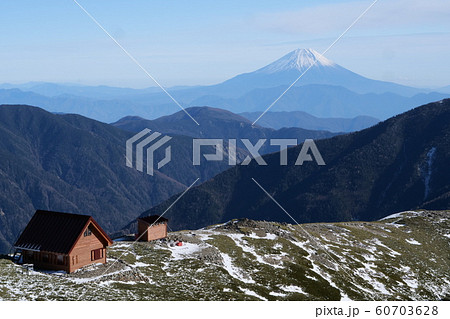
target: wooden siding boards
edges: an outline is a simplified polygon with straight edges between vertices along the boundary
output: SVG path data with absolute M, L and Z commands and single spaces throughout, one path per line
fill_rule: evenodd
M 72 272 L 82 267 L 92 263 L 106 263 L 106 247 L 112 244 L 112 240 L 109 237 L 91 216 L 38 210 L 28 224 L 15 244 L 16 249 L 20 249 L 24 252 L 23 257 L 24 263 L 32 263 L 38 268 L 54 270 L 63 270 L 67 272 Z M 101 256 L 99 259 L 91 258 L 92 251 L 99 250 L 97 254 Z M 91 236 L 84 236 L 84 231 L 89 228 L 91 231 Z
M 165 238 L 167 237 L 167 225 L 168 219 L 164 218 L 157 215 L 153 215 L 145 217 L 138 219 L 138 238 L 140 238 L 140 241 L 150 241 Z
M 63 254 L 54 254 L 56 253 L 41 251 L 43 252 L 26 251 L 25 249 L 23 257 L 23 262 L 26 263 L 34 264 L 35 268 L 39 269 L 56 270 L 61 270 L 69 272 L 69 269 L 67 261 L 68 260 L 67 255 Z M 62 256 L 62 264 L 58 263 L 58 256 Z M 48 261 L 43 260 L 46 253 L 48 256 Z M 31 255 L 26 254 L 30 253 Z
M 70 267 L 70 273 L 80 268 L 93 263 L 106 263 L 106 251 L 105 247 L 109 245 L 109 244 L 101 234 L 101 232 L 96 228 L 94 224 L 90 223 L 83 230 L 80 234 L 81 235 L 78 239 L 69 253 Z M 101 251 L 101 257 L 98 259 L 93 258 L 93 251 L 98 250 L 99 248 Z M 84 232 L 88 227 L 92 227 L 91 230 L 92 232 L 90 236 L 84 236 Z

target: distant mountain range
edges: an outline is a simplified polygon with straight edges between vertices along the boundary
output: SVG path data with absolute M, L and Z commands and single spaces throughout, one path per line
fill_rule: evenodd
M 192 165 L 192 139 L 197 136 L 221 138 L 248 138 L 254 140 L 273 137 L 296 138 L 301 142 L 307 138 L 324 138 L 336 135 L 335 133 L 297 129 L 276 130 L 259 127 L 252 128 L 248 120 L 226 111 L 209 108 L 198 108 L 190 110 L 205 124 L 200 132 L 184 112 L 153 121 L 130 119 L 122 121 L 122 129 L 77 115 L 56 115 L 35 107 L 2 105 L 0 109 L 0 193 L 0 253 L 7 251 L 36 209 L 42 209 L 90 214 L 109 232 L 118 230 L 150 206 L 158 204 L 172 195 L 183 190 L 199 177 L 202 182 L 229 168 L 226 154 L 223 162 L 203 162 L 198 166 Z M 172 161 L 151 176 L 125 166 L 125 141 L 133 135 L 135 124 L 171 135 Z M 249 153 L 238 145 L 236 153 L 238 162 L 243 160 Z M 163 149 L 155 152 L 156 160 L 162 159 L 165 155 Z M 279 150 L 268 146 L 262 149 L 262 153 Z M 213 153 L 213 148 L 205 148 L 205 153 Z
M 145 109 L 145 105 L 126 100 L 114 99 L 109 99 L 105 100 L 65 94 L 51 97 L 28 91 L 23 91 L 16 88 L 14 89 L 0 89 L 0 104 L 10 104 L 39 106 L 50 112 L 66 114 L 77 114 L 104 122 L 112 122 L 122 117 L 132 114 L 136 114 Z M 179 109 L 175 106 L 171 105 L 167 110 L 179 111 Z M 163 109 L 161 112 L 166 113 Z
M 282 112 L 269 112 L 259 119 L 257 123 L 262 126 L 276 129 L 280 129 L 284 127 L 299 127 L 312 130 L 324 130 L 334 132 L 352 132 L 361 130 L 377 124 L 379 120 L 375 118 L 366 116 L 360 116 L 353 118 L 319 118 L 302 111 Z M 261 112 L 248 112 L 238 114 L 253 122 L 261 115 Z
M 448 86 L 446 86 L 439 89 L 436 91 L 443 93 L 450 94 L 450 85 Z
M 144 89 L 120 88 L 101 85 L 102 86 L 89 86 L 70 84 L 61 84 L 42 82 L 29 82 L 29 83 L 13 85 L 8 83 L 0 84 L 0 89 L 19 89 L 23 91 L 31 92 L 48 97 L 54 97 L 62 95 L 84 97 L 86 98 L 112 100 L 110 99 L 117 99 L 138 94 L 149 93 L 157 93 L 160 89 L 157 87 L 152 87 Z
M 360 116 L 367 116 L 384 119 L 409 110 L 414 106 L 445 98 L 450 96 L 436 92 L 419 94 L 412 97 L 405 97 L 391 93 L 375 94 L 358 94 L 341 87 L 318 85 L 306 85 L 308 86 L 293 87 L 277 104 L 272 110 L 291 112 L 300 110 L 316 117 L 326 117 L 350 118 Z M 149 119 L 177 112 L 181 109 L 159 93 L 144 94 L 140 97 L 133 97 L 123 100 L 116 99 L 104 100 L 68 95 L 60 95 L 53 97 L 49 97 L 30 92 L 24 92 L 18 89 L 0 89 L 0 103 L 11 104 L 25 104 L 37 106 L 41 106 L 48 111 L 56 113 L 78 114 L 101 121 L 110 123 L 127 116 L 138 116 Z M 216 96 L 202 96 L 191 102 L 182 104 L 196 106 L 206 105 L 228 110 L 235 113 L 248 112 L 261 112 L 273 102 L 287 87 L 277 87 L 265 89 L 256 89 L 239 98 L 233 98 L 227 99 Z M 181 90 L 174 93 L 175 97 L 186 90 Z M 182 101 L 182 95 L 178 99 Z
M 180 111 L 172 115 L 162 117 L 155 120 L 148 120 L 138 117 L 126 117 L 112 124 L 112 125 L 127 131 L 134 132 L 138 132 L 146 128 L 166 134 L 171 135 L 183 135 L 195 138 L 219 138 L 225 140 L 226 143 L 228 139 L 237 139 L 237 146 L 245 150 L 245 148 L 240 139 L 248 139 L 254 144 L 260 139 L 283 138 L 294 138 L 301 142 L 308 138 L 315 139 L 329 138 L 338 134 L 322 130 L 309 130 L 294 127 L 288 128 L 282 128 L 278 130 L 262 127 L 258 125 L 252 126 L 251 121 L 241 116 L 228 111 L 215 108 L 205 107 L 191 107 L 186 110 L 201 124 L 197 125 L 185 112 Z M 260 150 L 261 154 L 280 151 L 278 146 L 272 146 L 267 141 Z
M 446 209 L 450 206 L 450 172 L 448 165 L 450 158 L 450 99 L 419 107 L 359 132 L 317 141 L 317 145 L 327 165 L 319 166 L 314 162 L 307 162 L 300 166 L 293 165 L 300 152 L 301 146 L 288 149 L 288 166 L 280 166 L 279 153 L 262 156 L 268 165 L 259 167 L 253 160 L 250 165 L 231 168 L 199 186 L 192 189 L 179 200 L 166 215 L 173 229 L 197 228 L 241 217 L 256 219 L 287 222 L 292 220 L 254 183 L 253 178 L 268 191 L 293 217 L 298 222 L 344 221 L 355 220 L 375 220 L 393 212 L 417 208 Z M 179 196 L 175 196 L 141 215 L 160 214 Z
M 300 86 L 291 88 L 288 94 L 284 95 L 270 111 L 303 111 L 317 117 L 333 117 L 350 118 L 360 116 L 368 116 L 378 118 L 383 120 L 406 111 L 415 106 L 449 97 L 449 95 L 434 92 L 432 93 L 420 93 L 411 97 L 407 97 L 392 93 L 385 93 L 377 94 L 371 93 L 359 94 L 342 87 L 335 86 L 311 84 L 311 85 Z M 210 96 L 204 96 L 194 101 L 193 104 L 198 105 L 210 105 L 240 113 L 244 110 L 247 112 L 261 112 L 280 96 L 282 92 L 287 89 L 287 86 L 278 87 L 263 89 L 256 89 L 245 94 L 238 98 L 230 98 L 228 99 Z
M 283 111 L 303 111 L 317 117 L 335 117 L 352 118 L 358 116 L 371 116 L 382 120 L 408 110 L 415 106 L 450 97 L 450 91 L 446 88 L 438 89 L 440 93 L 429 90 L 404 86 L 393 83 L 373 80 L 361 76 L 323 57 L 313 49 L 300 49 L 291 52 L 274 62 L 253 72 L 242 74 L 221 83 L 209 86 L 183 87 L 169 88 L 170 93 L 185 107 L 206 105 L 231 111 L 235 113 L 264 111 L 284 90 L 311 65 L 310 69 L 297 83 L 271 110 L 276 112 Z M 108 123 L 116 121 L 126 116 L 138 116 L 149 119 L 153 119 L 179 111 L 179 107 L 164 93 L 159 89 L 154 87 L 140 90 L 109 87 L 105 86 L 91 87 L 45 83 L 30 83 L 16 86 L 8 84 L 0 85 L 0 103 L 9 104 L 28 104 L 42 107 L 51 112 L 79 114 Z

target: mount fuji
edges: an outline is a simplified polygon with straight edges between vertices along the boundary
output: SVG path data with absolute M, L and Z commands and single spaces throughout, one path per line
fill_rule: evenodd
M 341 66 L 326 58 L 316 51 L 312 49 L 297 49 L 289 53 L 272 63 L 253 72 L 241 74 L 213 87 L 215 92 L 218 88 L 222 93 L 231 91 L 233 96 L 244 94 L 250 90 L 254 89 L 271 88 L 281 86 L 289 86 L 303 73 L 307 71 L 295 85 L 300 86 L 314 84 L 340 86 L 357 93 L 363 94 L 368 93 L 375 93 L 380 94 L 388 92 L 398 94 L 404 96 L 412 96 L 416 94 L 425 92 L 425 90 L 405 86 L 394 83 L 375 80 L 370 79 L 357 74 Z
M 173 97 L 185 107 L 207 106 L 224 109 L 235 113 L 250 112 L 263 112 L 289 86 L 307 70 L 302 77 L 276 105 L 272 111 L 281 112 L 303 111 L 317 117 L 328 118 L 332 117 L 349 118 L 360 116 L 370 116 L 383 120 L 411 109 L 415 106 L 450 97 L 450 92 L 443 89 L 432 92 L 426 89 L 415 88 L 387 82 L 370 79 L 355 73 L 328 59 L 312 49 L 297 49 L 285 55 L 279 59 L 261 68 L 249 73 L 243 73 L 216 85 L 189 87 L 175 87 L 168 89 Z M 62 85 L 34 85 L 30 86 L 14 88 L 10 86 L 0 87 L 0 104 L 26 104 L 40 106 L 51 112 L 74 113 L 110 123 L 126 116 L 139 116 L 143 118 L 152 119 L 178 112 L 179 108 L 163 91 L 151 89 L 129 90 L 104 87 L 69 87 Z

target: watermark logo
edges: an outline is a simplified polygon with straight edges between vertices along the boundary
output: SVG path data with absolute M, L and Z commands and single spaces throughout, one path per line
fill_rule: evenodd
M 173 138 L 168 136 L 164 136 L 158 140 L 157 140 L 162 134 L 158 132 L 151 133 L 151 129 L 144 129 L 126 141 L 126 165 L 132 169 L 133 165 L 134 144 L 136 143 L 136 155 L 135 168 L 139 171 L 144 172 L 144 149 L 146 149 L 146 173 L 153 176 L 154 172 L 154 152 Z M 170 145 L 165 148 L 165 157 L 157 163 L 158 170 L 171 161 L 171 147 Z
M 150 129 L 143 130 L 126 141 L 126 165 L 132 168 L 134 163 L 134 144 L 136 152 L 135 168 L 139 171 L 144 172 L 144 151 L 146 148 L 146 173 L 150 175 L 154 174 L 154 152 L 161 147 L 172 138 L 168 136 L 164 136 L 157 140 L 162 134 L 158 132 L 151 133 Z M 229 139 L 227 142 L 227 152 L 225 152 L 225 143 L 223 139 L 193 139 L 192 150 L 192 163 L 195 167 L 201 165 L 202 156 L 207 161 L 225 161 L 225 153 L 228 157 L 228 165 L 232 166 L 237 165 L 237 139 Z M 253 144 L 249 139 L 240 139 L 241 149 L 245 149 L 248 154 L 240 164 L 244 166 L 248 165 L 253 160 L 259 165 L 263 166 L 268 165 L 260 153 L 260 150 L 268 140 L 266 139 L 260 139 Z M 310 162 L 315 161 L 317 165 L 321 166 L 326 165 L 316 145 L 312 139 L 306 139 L 303 143 L 294 165 L 301 166 L 305 162 Z M 270 139 L 269 144 L 273 146 L 279 147 L 280 165 L 284 166 L 288 165 L 288 147 L 298 145 L 297 139 Z M 170 145 L 165 148 L 165 157 L 157 163 L 158 170 L 171 161 L 171 147 Z M 209 152 L 213 148 L 214 152 L 205 153 L 202 150 L 208 146 Z
M 201 154 L 208 161 L 224 161 L 224 141 L 221 139 L 193 139 L 193 165 L 200 165 L 201 161 Z M 316 145 L 312 139 L 306 139 L 303 144 L 295 163 L 296 166 L 301 165 L 305 162 L 314 161 L 320 166 L 326 165 Z M 267 139 L 259 139 L 254 145 L 249 139 L 241 139 L 242 143 L 249 154 L 239 165 L 248 165 L 253 159 L 259 165 L 263 166 L 268 165 L 260 153 L 261 147 L 266 143 Z M 297 139 L 270 139 L 270 146 L 279 146 L 280 161 L 280 165 L 284 166 L 288 165 L 288 147 L 298 145 Z M 236 154 L 236 149 L 237 139 L 228 139 L 228 165 L 237 165 Z M 213 146 L 215 149 L 215 153 L 211 154 L 202 154 L 201 150 L 203 146 Z

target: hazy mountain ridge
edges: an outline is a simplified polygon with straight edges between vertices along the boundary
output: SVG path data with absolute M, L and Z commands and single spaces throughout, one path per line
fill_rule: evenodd
M 307 130 L 302 128 L 285 128 L 278 130 L 262 127 L 257 125 L 253 126 L 249 120 L 241 116 L 225 110 L 208 107 L 192 107 L 185 110 L 201 125 L 197 125 L 184 111 L 177 112 L 171 115 L 162 117 L 155 120 L 148 120 L 138 117 L 126 117 L 112 124 L 112 125 L 127 131 L 138 132 L 146 128 L 166 134 L 171 135 L 175 134 L 189 136 L 195 138 L 206 138 L 223 139 L 225 144 L 230 139 L 236 139 L 238 147 L 244 150 L 246 149 L 240 139 L 248 139 L 254 144 L 261 139 L 282 138 L 291 139 L 295 138 L 300 143 L 307 139 L 321 139 L 331 137 L 342 133 L 333 133 L 326 131 Z M 271 146 L 268 140 L 260 150 L 261 154 L 280 151 L 278 146 Z
M 448 94 L 450 94 L 450 84 L 449 86 L 441 87 L 443 88 L 436 89 L 436 91 Z
M 283 111 L 287 112 L 296 111 L 303 111 L 317 117 L 344 117 L 369 116 L 384 120 L 388 118 L 407 111 L 416 106 L 450 97 L 448 95 L 440 93 L 421 93 L 410 97 L 406 97 L 396 94 L 388 92 L 379 94 L 371 93 L 359 94 L 342 87 L 338 86 L 311 84 L 312 85 L 297 86 L 290 89 L 288 94 L 284 95 L 271 109 L 271 111 Z M 255 89 L 237 98 L 228 99 L 217 96 L 204 96 L 192 102 L 193 105 L 211 105 L 238 113 L 242 113 L 244 104 L 246 112 L 252 112 L 263 111 L 269 106 L 287 89 L 287 86 L 282 86 L 263 89 Z
M 309 161 L 302 166 L 295 166 L 294 162 L 298 156 L 301 146 L 288 149 L 288 166 L 280 166 L 279 154 L 271 154 L 263 156 L 268 166 L 258 166 L 254 161 L 247 166 L 239 166 L 228 170 L 216 176 L 211 180 L 190 190 L 167 214 L 173 229 L 196 228 L 236 218 L 245 218 L 279 221 L 289 221 L 285 214 L 280 214 L 276 206 L 252 180 L 253 177 L 300 222 L 358 220 L 374 220 L 384 216 L 391 212 L 417 208 L 444 209 L 450 205 L 449 171 L 446 164 L 450 159 L 450 99 L 419 107 L 362 131 L 318 141 L 316 143 L 327 165 L 321 167 Z M 165 210 L 176 197 L 172 198 L 142 214 L 159 214 Z
M 17 89 L 0 89 L 0 104 L 32 105 L 41 107 L 50 112 L 57 113 L 77 114 L 108 123 L 128 115 L 137 114 L 144 110 L 148 109 L 150 105 L 141 104 L 127 100 L 113 99 L 104 100 L 66 94 L 49 97 L 32 92 L 24 91 Z M 170 104 L 167 100 L 168 106 L 159 105 L 161 113 L 168 113 L 179 110 L 178 106 Z M 156 113 L 150 112 L 153 117 Z
M 308 113 L 300 111 L 282 112 L 274 112 L 268 111 L 257 122 L 259 125 L 275 129 L 280 129 L 284 127 L 298 127 L 313 130 L 324 130 L 332 132 L 352 132 L 361 130 L 372 126 L 378 123 L 381 120 L 367 116 L 358 116 L 354 118 L 320 118 L 313 116 Z M 254 122 L 263 113 L 259 112 L 247 112 L 238 114 Z
M 31 92 L 48 97 L 54 97 L 62 95 L 83 97 L 97 99 L 114 99 L 126 97 L 134 95 L 159 92 L 160 89 L 156 87 L 151 87 L 143 89 L 122 88 L 103 85 L 93 86 L 70 84 L 63 84 L 43 82 L 29 82 L 31 83 L 17 84 L 0 84 L 0 89 L 17 89 L 28 92 Z

